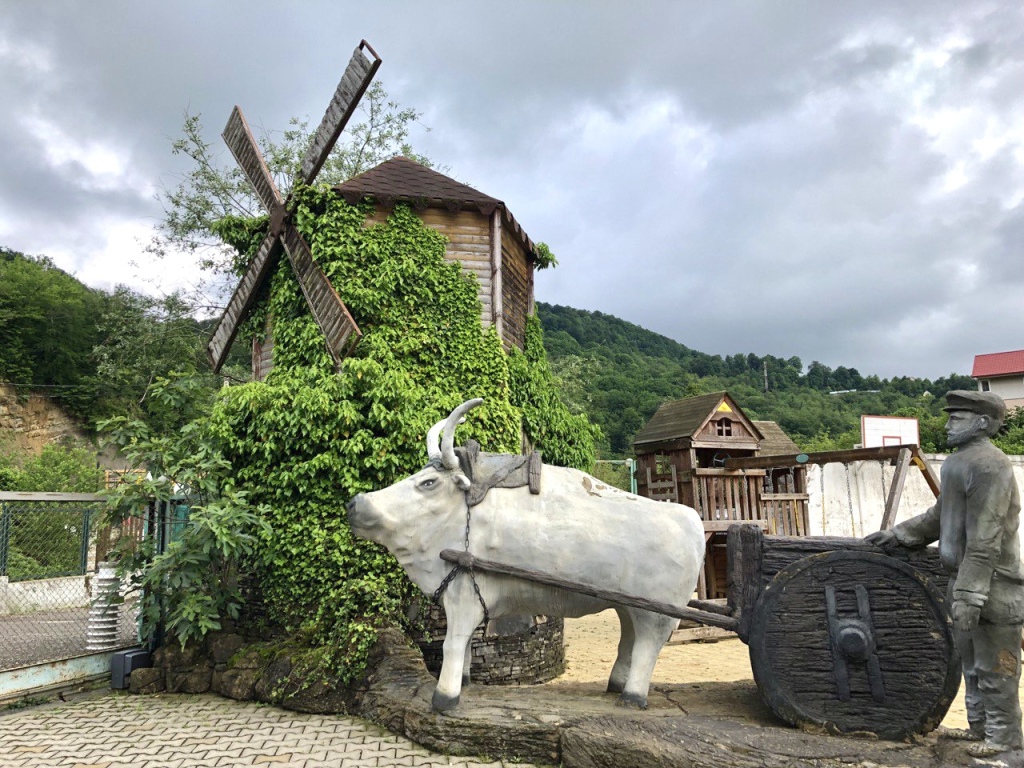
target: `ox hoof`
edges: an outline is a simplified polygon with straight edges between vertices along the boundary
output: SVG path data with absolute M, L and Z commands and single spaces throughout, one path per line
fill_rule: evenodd
M 457 706 L 459 702 L 459 695 L 451 696 L 445 694 L 436 688 L 432 697 L 432 708 L 435 712 L 442 713 L 447 713 L 453 711 Z
M 465 688 L 469 686 L 471 682 L 470 677 L 469 675 L 464 675 L 462 678 L 462 688 Z
M 621 694 L 624 688 L 624 684 L 610 679 L 606 689 L 608 693 Z
M 623 692 L 619 697 L 617 702 L 619 706 L 632 709 L 646 710 L 648 707 L 647 697 L 636 694 L 627 693 Z

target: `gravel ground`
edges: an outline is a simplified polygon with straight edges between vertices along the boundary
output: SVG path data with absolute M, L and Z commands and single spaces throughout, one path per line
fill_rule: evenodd
M 711 643 L 691 643 L 667 646 L 662 650 L 652 678 L 653 683 L 727 682 L 753 680 L 747 646 L 736 637 Z M 614 662 L 618 638 L 618 619 L 613 611 L 609 610 L 598 614 L 565 621 L 567 672 L 552 684 L 563 682 L 605 682 Z M 962 689 L 942 724 L 947 727 L 966 728 L 967 724 Z

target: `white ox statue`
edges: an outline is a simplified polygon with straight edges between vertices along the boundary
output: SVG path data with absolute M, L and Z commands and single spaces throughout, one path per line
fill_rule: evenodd
M 695 588 L 704 553 L 704 529 L 693 508 L 642 498 L 611 487 L 580 471 L 545 465 L 542 489 L 493 487 L 469 506 L 472 470 L 462 466 L 453 446 L 454 430 L 466 412 L 483 401 L 470 400 L 460 406 L 427 434 L 429 463 L 423 470 L 385 489 L 356 496 L 346 505 L 352 532 L 388 547 L 416 585 L 429 595 L 436 591 L 454 566 L 438 556 L 443 549 L 467 549 L 476 557 L 543 571 L 563 579 L 685 607 Z M 677 624 L 677 619 L 513 577 L 474 569 L 457 573 L 441 594 L 447 619 L 442 668 L 431 704 L 436 711 L 449 711 L 457 705 L 463 683 L 468 683 L 471 635 L 487 613 L 491 618 L 532 615 L 578 617 L 615 607 L 622 627 L 617 656 L 609 678 L 608 691 L 620 694 L 620 703 L 645 709 L 650 681 L 658 654 Z

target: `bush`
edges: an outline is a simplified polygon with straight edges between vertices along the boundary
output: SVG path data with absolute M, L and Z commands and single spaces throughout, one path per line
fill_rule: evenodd
M 146 467 L 149 473 L 139 482 L 122 483 L 108 491 L 108 522 L 118 527 L 153 502 L 178 505 L 185 501 L 190 508 L 188 522 L 162 553 L 155 552 L 151 537 L 138 546 L 131 540 L 121 542 L 113 555 L 118 561 L 118 572 L 129 591 L 140 594 L 143 638 L 152 639 L 161 626 L 184 647 L 188 642 L 201 640 L 209 631 L 220 629 L 225 619 L 237 619 L 243 606 L 239 583 L 241 562 L 255 557 L 256 541 L 271 539 L 266 509 L 250 504 L 248 493 L 238 487 L 232 466 L 225 458 L 205 419 L 196 420 L 174 434 L 158 435 L 146 422 L 119 416 L 100 425 L 135 468 Z M 150 390 L 151 407 L 171 413 L 177 408 L 182 394 L 171 381 L 159 379 Z
M 13 454 L 0 455 L 0 490 L 39 492 L 95 493 L 100 490 L 102 483 L 102 471 L 98 465 L 95 452 L 77 445 L 53 443 L 44 447 L 38 456 L 30 456 L 19 461 Z

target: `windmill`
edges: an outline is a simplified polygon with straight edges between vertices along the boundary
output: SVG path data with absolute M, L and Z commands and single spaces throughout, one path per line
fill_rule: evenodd
M 361 332 L 332 284 L 315 262 L 310 249 L 291 221 L 290 198 L 282 200 L 251 131 L 239 107 L 235 105 L 222 136 L 270 217 L 269 231 L 233 294 L 222 317 L 207 346 L 209 357 L 215 371 L 219 371 L 241 324 L 252 309 L 261 286 L 279 260 L 282 250 L 286 253 L 313 317 L 324 334 L 329 351 L 338 366 L 359 340 Z M 382 60 L 364 39 L 355 50 L 302 162 L 299 181 L 307 186 L 313 182 L 378 69 Z

